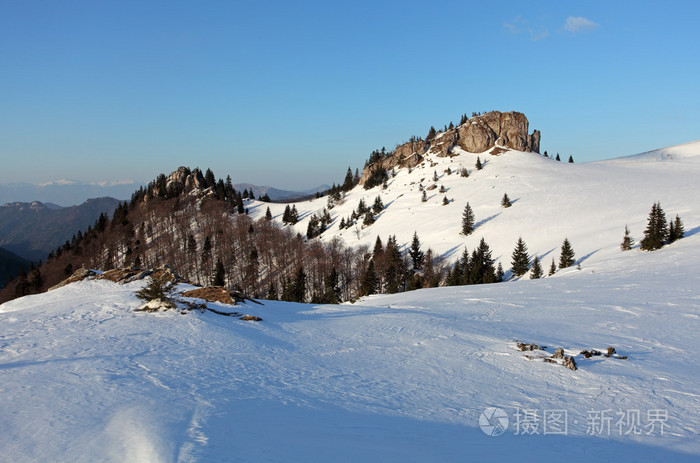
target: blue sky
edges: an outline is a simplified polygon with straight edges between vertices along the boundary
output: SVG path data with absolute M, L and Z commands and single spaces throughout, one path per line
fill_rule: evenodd
M 697 31 L 700 3 L 625 1 L 380 2 L 103 1 L 0 1 L 0 155 L 3 161 L 0 182 L 44 182 L 61 178 L 91 181 L 130 179 L 146 182 L 181 165 L 211 167 L 218 177 L 294 190 L 342 180 L 347 166 L 360 167 L 374 148 L 390 148 L 414 135 L 425 136 L 431 124 L 440 127 L 471 111 L 514 110 L 526 113 L 532 128 L 542 130 L 542 150 L 573 157 L 578 162 L 615 157 L 700 139 L 700 36 Z

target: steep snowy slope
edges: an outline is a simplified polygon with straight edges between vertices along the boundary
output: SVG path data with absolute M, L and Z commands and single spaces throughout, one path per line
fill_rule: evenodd
M 700 332 L 700 277 L 696 271 L 700 252 L 700 234 L 695 233 L 652 254 L 634 250 L 610 259 L 593 259 L 581 270 L 567 269 L 554 278 L 489 285 L 430 289 L 387 296 L 374 296 L 351 305 L 319 306 L 274 302 L 240 308 L 265 319 L 254 324 L 209 313 L 135 313 L 138 303 L 132 293 L 144 283 L 119 285 L 106 281 L 84 281 L 39 295 L 25 297 L 0 306 L 0 460 L 13 462 L 34 461 L 274 461 L 697 461 L 700 456 L 700 364 L 695 350 Z M 515 348 L 514 339 L 566 350 L 567 355 L 613 346 L 628 359 L 577 356 L 578 371 L 527 357 Z M 489 407 L 501 407 L 510 422 L 503 436 L 489 436 L 479 428 L 480 415 Z M 550 419 L 545 429 L 544 416 L 552 411 L 566 412 L 566 422 Z
M 471 252 L 483 236 L 506 270 L 510 267 L 511 254 L 519 236 L 523 238 L 532 256 L 539 255 L 545 268 L 553 257 L 558 263 L 560 246 L 566 236 L 572 242 L 578 262 L 585 266 L 595 261 L 616 256 L 627 224 L 636 240 L 641 239 L 651 205 L 659 200 L 669 220 L 679 213 L 688 231 L 700 225 L 700 189 L 696 187 L 700 172 L 700 141 L 646 153 L 605 161 L 579 164 L 554 161 L 534 153 L 510 151 L 495 156 L 488 153 L 474 154 L 464 152 L 452 158 L 442 158 L 428 154 L 425 161 L 415 169 L 398 169 L 385 190 L 380 187 L 364 190 L 360 185 L 348 193 L 343 203 L 330 210 L 334 223 L 319 239 L 329 240 L 338 235 L 348 245 L 373 245 L 377 235 L 385 242 L 389 234 L 395 234 L 400 245 L 409 245 L 415 230 L 424 246 L 453 260 L 460 256 L 465 245 Z M 378 194 L 386 207 L 372 226 L 339 230 L 341 218 L 349 217 L 362 197 L 369 207 Z M 327 197 L 295 204 L 302 219 L 294 228 L 305 235 L 310 216 L 327 206 Z M 467 201 L 475 212 L 477 228 L 468 238 L 460 234 L 462 214 Z M 262 217 L 269 206 L 276 220 L 280 220 L 285 204 L 269 204 L 256 202 L 249 204 L 252 217 Z M 421 202 L 420 183 L 426 188 L 434 184 L 437 188 L 427 192 L 428 202 Z M 505 192 L 514 204 L 508 209 L 499 206 Z M 484 170 L 475 170 L 477 155 L 485 165 Z M 463 179 L 458 172 L 461 167 L 467 168 L 470 176 Z M 448 205 L 442 205 L 445 196 L 451 201 Z M 440 186 L 445 186 L 446 194 L 439 193 Z M 439 178 L 437 182 L 432 181 L 435 172 Z

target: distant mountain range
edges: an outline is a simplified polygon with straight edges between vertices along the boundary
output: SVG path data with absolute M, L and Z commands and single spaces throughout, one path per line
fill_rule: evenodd
M 269 186 L 260 186 L 247 183 L 240 183 L 232 185 L 238 191 L 248 190 L 253 192 L 256 198 L 258 198 L 267 194 L 272 201 L 282 201 L 302 198 L 314 195 L 318 192 L 326 191 L 331 187 L 328 185 L 321 185 L 307 190 L 299 191 L 293 191 L 277 189 Z
M 46 204 L 36 201 L 30 203 L 18 202 L 0 205 L 0 246 L 13 253 L 25 259 L 36 261 L 45 259 L 49 253 L 67 240 L 71 240 L 74 234 L 80 230 L 84 231 L 88 226 L 93 225 L 102 213 L 107 213 L 110 217 L 120 201 L 114 198 L 106 197 L 88 200 L 78 206 L 62 207 L 50 203 Z
M 0 184 L 0 204 L 18 202 L 23 202 L 27 203 L 37 201 L 50 208 L 55 207 L 66 207 L 81 204 L 90 198 L 97 198 L 108 197 L 123 200 L 129 199 L 134 191 L 138 190 L 143 184 L 128 180 L 113 182 L 106 182 L 92 183 L 69 180 L 59 180 L 42 184 L 16 183 Z
M 127 180 L 115 182 L 106 182 L 92 183 L 69 180 L 59 180 L 42 184 L 16 183 L 0 184 L 0 204 L 19 202 L 30 203 L 35 201 L 40 202 L 50 209 L 71 206 L 81 204 L 90 198 L 97 198 L 108 197 L 120 200 L 128 200 L 134 192 L 146 184 Z M 306 197 L 329 189 L 329 185 L 321 185 L 307 190 L 299 191 L 282 190 L 268 186 L 262 186 L 245 183 L 234 184 L 234 189 L 242 191 L 246 189 L 253 192 L 257 198 L 266 194 L 274 201 L 282 201 Z

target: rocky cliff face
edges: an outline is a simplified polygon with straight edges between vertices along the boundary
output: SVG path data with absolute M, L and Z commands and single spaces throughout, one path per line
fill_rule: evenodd
M 457 144 L 463 149 L 470 152 L 483 152 L 497 145 L 521 151 L 539 151 L 539 132 L 537 131 L 530 137 L 528 130 L 529 123 L 525 115 L 517 112 L 502 113 L 497 111 L 493 111 L 480 116 L 474 117 L 456 129 L 458 136 Z M 536 148 L 532 146 L 532 136 L 537 138 Z
M 373 170 L 382 167 L 387 170 L 397 167 L 412 167 L 420 163 L 427 152 L 434 153 L 438 156 L 442 157 L 450 155 L 454 147 L 458 146 L 465 151 L 476 153 L 484 152 L 498 145 L 520 151 L 540 152 L 540 132 L 535 130 L 529 135 L 529 122 L 524 114 L 517 112 L 505 112 L 493 111 L 478 116 L 474 116 L 465 123 L 459 126 L 439 134 L 430 141 L 414 140 L 400 145 L 388 156 L 376 163 L 366 166 L 363 171 L 360 183 L 364 183 Z

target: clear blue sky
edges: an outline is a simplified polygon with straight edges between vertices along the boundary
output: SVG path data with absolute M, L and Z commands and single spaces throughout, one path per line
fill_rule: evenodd
M 211 167 L 219 178 L 230 174 L 233 180 L 296 189 L 342 181 L 347 166 L 360 167 L 374 148 L 391 148 L 415 134 L 424 136 L 431 125 L 442 126 L 471 111 L 514 110 L 527 114 L 532 128 L 542 130 L 542 150 L 574 156 L 577 162 L 625 155 L 700 139 L 700 2 L 626 1 L 335 2 L 149 1 L 0 1 L 0 183 L 20 181 L 41 182 L 63 178 L 90 181 L 129 179 L 147 181 L 180 165 Z

